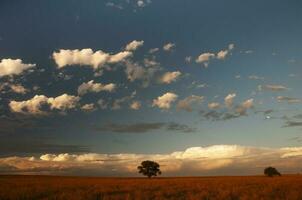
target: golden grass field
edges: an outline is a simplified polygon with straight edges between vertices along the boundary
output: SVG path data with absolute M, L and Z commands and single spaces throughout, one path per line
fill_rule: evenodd
M 258 200 L 264 199 L 279 200 L 289 200 L 302 199 L 302 176 L 296 175 L 278 177 L 270 178 L 262 176 L 223 177 L 196 177 L 174 178 L 157 178 L 153 179 L 141 178 L 101 178 L 79 177 L 38 176 L 18 176 L 4 175 L 0 177 L 0 200 L 17 199 L 27 200 L 44 199 L 60 199 L 73 200 L 81 199 L 85 200 L 108 199 L 140 199 L 144 200 L 153 199 L 194 199 L 203 200 L 216 199 L 243 200 L 247 199 Z

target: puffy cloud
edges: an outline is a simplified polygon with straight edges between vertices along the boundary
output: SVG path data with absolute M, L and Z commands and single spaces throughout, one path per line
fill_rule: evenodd
M 222 50 L 220 50 L 217 54 L 208 52 L 200 54 L 195 61 L 197 63 L 205 64 L 203 65 L 206 67 L 208 67 L 209 61 L 212 59 L 216 59 L 221 60 L 225 59 L 228 54 L 230 54 L 230 51 L 234 49 L 235 45 L 233 44 L 229 44 L 228 49 Z
M 80 99 L 79 97 L 66 94 L 63 94 L 59 96 L 54 98 L 52 97 L 48 98 L 47 96 L 41 95 L 36 95 L 31 99 L 24 101 L 10 101 L 9 106 L 12 112 L 27 114 L 47 114 L 47 110 L 44 109 L 47 109 L 64 111 L 68 109 L 72 109 L 76 107 Z
M 193 103 L 199 103 L 203 102 L 204 98 L 203 96 L 202 96 L 193 95 L 189 96 L 184 99 L 179 101 L 177 105 L 177 109 L 180 110 L 186 110 L 184 111 L 190 112 L 192 111 L 192 107 L 191 107 Z
M 151 54 L 156 52 L 159 51 L 159 48 L 153 48 L 149 50 L 150 55 Z
M 282 85 L 262 85 L 264 86 L 260 85 L 259 84 L 258 88 L 260 91 L 264 89 L 264 90 L 277 91 L 283 91 L 288 89 L 288 88 Z
M 191 63 L 192 59 L 192 56 L 186 56 L 185 59 L 186 64 L 187 63 Z
M 68 109 L 72 109 L 76 107 L 80 99 L 81 98 L 76 96 L 65 94 L 59 96 L 54 98 L 52 97 L 48 98 L 47 102 L 50 104 L 51 109 L 55 109 L 62 110 L 64 111 Z
M 253 99 L 249 99 L 245 101 L 242 103 L 242 105 L 244 108 L 249 109 L 253 107 L 253 104 L 254 100 Z
M 84 104 L 81 108 L 81 110 L 88 112 L 91 112 L 95 110 L 95 107 L 93 103 L 89 103 L 91 104 Z
M 254 99 L 249 99 L 244 101 L 240 104 L 234 107 L 233 105 L 234 103 L 234 99 L 237 95 L 234 93 L 227 95 L 224 100 L 225 106 L 229 109 L 226 111 L 224 110 L 220 111 L 216 111 L 213 109 L 217 109 L 221 106 L 218 102 L 213 102 L 208 104 L 208 108 L 212 110 L 207 112 L 201 111 L 200 113 L 205 119 L 214 121 L 227 120 L 238 118 L 242 116 L 246 116 L 247 114 L 248 109 L 249 109 L 253 108 L 254 104 Z M 256 113 L 261 112 L 262 112 L 266 114 L 270 111 L 256 111 Z
M 115 99 L 112 105 L 111 109 L 114 110 L 118 110 L 122 108 L 122 104 L 130 100 L 131 98 L 130 96 L 126 96 L 118 99 Z
M 63 153 L 65 154 L 57 154 L 59 155 L 51 154 L 45 154 L 40 156 L 40 159 L 44 161 L 50 161 L 61 162 L 74 160 L 77 157 L 74 155 L 70 155 L 67 153 Z
M 16 93 L 22 94 L 26 94 L 28 91 L 25 87 L 19 84 L 13 84 L 11 85 L 10 86 L 11 90 Z
M 130 108 L 134 110 L 139 110 L 141 107 L 141 103 L 138 101 L 134 101 L 130 104 Z
M 162 109 L 170 109 L 171 105 L 178 97 L 178 95 L 175 95 L 177 94 L 170 92 L 168 92 L 163 95 L 158 97 L 158 98 L 153 100 L 153 102 L 152 106 L 156 106 Z
M 249 99 L 245 101 L 240 105 L 236 108 L 236 112 L 241 115 L 245 115 L 248 109 L 252 108 L 254 103 L 254 100 L 253 99 Z
M 218 52 L 217 55 L 217 59 L 218 59 L 222 60 L 226 58 L 226 57 L 229 52 L 228 50 L 222 50 Z
M 208 62 L 211 61 L 209 60 L 215 57 L 215 54 L 211 53 L 203 53 L 199 55 L 195 61 L 197 62 L 195 63 L 200 63 L 204 64 L 205 68 L 206 67 L 208 66 Z
M 111 107 L 112 110 L 117 110 L 122 108 L 122 104 L 126 102 L 128 102 L 135 97 L 136 93 L 136 91 L 135 91 L 130 94 L 132 95 L 121 97 L 123 98 L 115 99 L 112 105 L 112 109 Z
M 216 57 L 218 58 L 216 59 L 222 60 L 226 58 L 226 57 L 230 52 L 230 51 L 234 49 L 235 45 L 233 44 L 229 44 L 228 47 L 228 49 L 224 50 L 222 50 L 218 52 Z
M 228 45 L 228 49 L 230 50 L 233 50 L 235 48 L 235 44 L 232 44 L 232 43 Z
M 108 107 L 108 103 L 103 99 L 99 99 L 97 103 L 101 109 L 106 109 Z
M 89 92 L 93 92 L 97 93 L 103 91 L 113 92 L 116 88 L 116 85 L 112 83 L 106 84 L 99 83 L 95 83 L 93 82 L 95 81 L 91 80 L 86 83 L 82 83 L 78 88 L 78 93 L 79 95 L 83 95 Z
M 155 160 L 160 163 L 164 175 L 177 176 L 188 175 L 188 171 L 192 175 L 249 175 L 262 174 L 265 167 L 270 166 L 274 166 L 282 173 L 295 173 L 299 172 L 302 159 L 302 147 L 270 148 L 254 147 L 235 145 L 214 145 L 205 147 L 200 146 L 188 148 L 182 151 L 176 151 L 165 154 L 129 154 L 125 153 L 115 154 L 86 153 L 78 154 L 61 153 L 57 154 L 43 154 L 37 157 L 32 156 L 26 157 L 5 157 L 0 158 L 0 171 L 4 171 L 10 173 L 26 173 L 30 172 L 34 174 L 41 174 L 46 171 L 49 174 L 73 174 L 81 172 L 81 174 L 92 175 L 103 174 L 115 176 L 118 175 L 129 175 L 127 176 L 137 175 L 137 165 L 144 160 Z M 10 168 L 5 167 L 10 165 Z
M 20 94 L 26 94 L 29 90 L 27 89 L 23 86 L 19 84 L 14 84 L 6 82 L 7 83 L 0 84 L 0 91 L 7 89 L 11 91 L 12 92 Z
M 164 51 L 171 51 L 172 50 L 177 46 L 173 43 L 168 43 L 164 45 L 163 48 Z
M 27 114 L 45 114 L 45 112 L 41 110 L 42 106 L 48 104 L 48 97 L 47 97 L 43 95 L 35 95 L 33 98 L 25 101 L 10 101 L 9 106 L 12 112 L 22 113 Z
M 140 7 L 144 7 L 145 5 L 144 1 L 140 0 L 138 2 L 137 0 L 137 5 Z
M 177 80 L 178 78 L 181 74 L 181 72 L 179 71 L 175 71 L 173 72 L 167 72 L 161 76 L 163 77 L 160 78 L 160 82 L 162 83 L 169 84 Z
M 134 51 L 140 47 L 144 44 L 144 41 L 143 40 L 139 41 L 135 40 L 130 43 L 128 44 L 127 45 L 125 49 L 127 51 Z
M 20 59 L 2 59 L 0 63 L 0 76 L 18 75 L 22 74 L 25 70 L 32 68 L 36 66 L 36 64 L 26 64 Z
M 234 93 L 230 93 L 232 94 L 228 94 L 225 98 L 224 100 L 226 107 L 231 108 L 233 105 L 234 99 L 236 96 L 236 94 Z
M 138 7 L 142 8 L 146 6 L 151 3 L 151 0 L 139 0 L 136 2 Z
M 220 108 L 220 104 L 216 102 L 212 102 L 208 104 L 208 108 L 211 109 L 216 109 Z
M 131 82 L 138 79 L 144 79 L 146 75 L 146 70 L 141 66 L 137 63 L 126 62 L 128 63 L 126 63 L 126 67 L 125 71 L 127 75 L 127 77 Z
M 59 52 L 53 52 L 52 56 L 56 63 L 59 69 L 60 68 L 61 68 L 72 65 L 84 65 L 93 67 L 95 70 L 102 67 L 106 64 L 117 63 L 124 61 L 128 57 L 132 56 L 132 52 L 128 51 L 119 52 L 119 53 L 111 55 L 100 50 L 95 52 L 92 51 L 94 50 L 87 48 L 89 49 L 80 49 L 82 50 L 76 49 L 72 50 L 64 49 L 60 49 Z
M 145 59 L 144 62 L 144 67 L 137 63 L 127 62 L 126 63 L 125 73 L 126 73 L 128 79 L 132 82 L 136 80 L 142 80 L 143 82 L 143 87 L 147 87 L 155 74 L 159 69 L 159 65 L 156 61 L 147 59 Z

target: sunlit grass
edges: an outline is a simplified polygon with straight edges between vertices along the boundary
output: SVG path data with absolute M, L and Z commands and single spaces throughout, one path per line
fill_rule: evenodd
M 98 178 L 76 177 L 35 176 L 0 176 L 0 200 L 13 199 L 31 200 L 36 199 L 83 199 L 87 200 L 92 199 L 182 199 L 237 199 L 256 199 L 289 200 L 302 199 L 302 176 L 296 175 L 294 176 L 286 176 L 270 178 L 261 176 L 231 177 L 203 177 L 173 178 L 158 178 L 154 179 L 140 178 Z

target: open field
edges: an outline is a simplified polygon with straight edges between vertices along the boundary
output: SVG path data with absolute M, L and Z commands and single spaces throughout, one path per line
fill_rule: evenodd
M 289 200 L 302 199 L 302 176 L 286 176 L 270 178 L 259 176 L 231 177 L 205 177 L 171 178 L 158 178 L 149 180 L 144 178 L 99 178 L 77 177 L 36 176 L 0 176 L 0 200 L 13 199 L 28 199 L 32 200 L 37 199 L 84 199 L 86 200 L 93 199 L 184 199 L 272 199 Z

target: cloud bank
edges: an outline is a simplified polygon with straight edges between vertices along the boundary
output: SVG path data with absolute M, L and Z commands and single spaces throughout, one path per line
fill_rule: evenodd
M 125 153 L 115 154 L 84 153 L 80 154 L 71 154 L 67 153 L 53 154 L 42 154 L 38 156 L 18 157 L 10 157 L 0 158 L 0 173 L 52 174 L 92 175 L 125 176 L 137 176 L 137 166 L 144 160 L 154 160 L 160 163 L 164 176 L 205 175 L 241 175 L 262 174 L 265 167 L 270 166 L 274 166 L 282 173 L 297 173 L 300 169 L 300 164 L 302 160 L 302 147 L 268 148 L 243 146 L 237 145 L 214 145 L 205 147 L 192 147 L 188 148 L 183 151 L 177 151 L 166 154 L 129 154 Z

